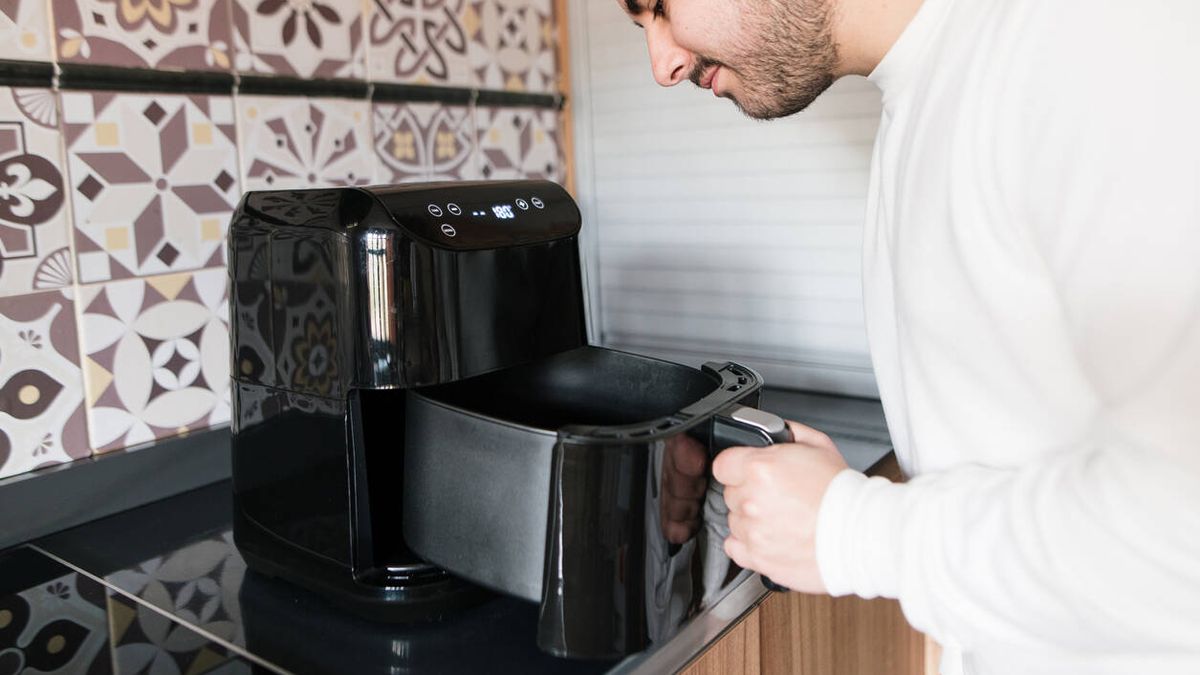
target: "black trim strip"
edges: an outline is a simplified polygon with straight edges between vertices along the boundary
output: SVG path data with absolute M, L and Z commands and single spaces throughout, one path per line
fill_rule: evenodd
M 360 80 L 328 79 L 310 79 L 253 75 L 239 75 L 223 72 L 141 69 L 89 64 L 66 63 L 59 65 L 58 87 L 63 90 L 91 90 L 168 93 L 219 94 L 231 95 L 236 86 L 238 93 L 253 95 L 327 97 L 357 99 L 369 98 L 378 102 L 425 102 L 467 106 L 473 101 L 480 105 L 561 109 L 565 101 L 563 95 L 391 83 L 370 83 Z M 55 66 L 50 63 L 6 60 L 0 59 L 0 85 L 24 87 L 54 87 Z
M 235 80 L 231 73 L 198 71 L 136 69 L 86 64 L 67 63 L 60 65 L 59 85 L 61 89 L 172 93 L 231 94 Z
M 490 90 L 480 90 L 478 93 L 477 104 L 495 106 L 530 107 L 561 109 L 565 101 L 564 97 L 560 94 L 538 94 Z
M 53 85 L 54 71 L 53 64 L 45 62 L 19 61 L 0 59 L 0 82 L 7 86 L 16 87 L 43 87 L 48 88 Z
M 313 79 L 249 75 L 241 75 L 238 87 L 239 93 L 250 95 L 304 96 L 313 97 L 328 97 L 358 99 L 367 97 L 369 93 L 369 86 L 367 82 L 355 80 Z
M 389 83 L 375 83 L 372 100 L 378 102 L 420 102 L 441 103 L 451 105 L 467 105 L 471 102 L 473 94 L 471 89 L 463 88 L 439 87 L 424 85 L 413 85 Z
M 433 102 L 451 105 L 467 105 L 474 99 L 479 105 L 562 109 L 564 98 L 559 94 L 541 94 L 494 90 L 477 90 L 466 88 L 445 87 L 388 83 L 375 83 L 373 90 L 372 100 L 378 102 Z

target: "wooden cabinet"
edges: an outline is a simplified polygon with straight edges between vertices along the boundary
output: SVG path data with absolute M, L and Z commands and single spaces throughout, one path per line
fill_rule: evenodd
M 926 639 L 907 624 L 897 602 L 889 600 L 864 600 L 854 597 L 836 599 L 825 596 L 773 593 L 763 603 L 683 671 L 687 675 L 877 675 L 923 675 L 927 672 Z M 936 674 L 936 662 L 927 671 Z
M 789 594 L 773 593 L 757 608 L 682 672 L 686 675 L 884 675 L 922 675 L 936 672 L 936 662 L 926 654 L 926 638 L 909 626 L 895 601 Z

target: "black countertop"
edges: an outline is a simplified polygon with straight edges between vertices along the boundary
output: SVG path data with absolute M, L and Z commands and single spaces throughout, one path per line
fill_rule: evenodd
M 300 588 L 250 572 L 232 541 L 231 483 L 226 481 L 60 533 L 8 554 L 19 558 L 24 568 L 43 567 L 102 588 L 101 597 L 139 608 L 137 625 L 149 620 L 156 626 L 148 633 L 161 638 L 152 644 L 179 663 L 189 660 L 198 649 L 209 649 L 230 663 L 228 672 L 246 672 L 234 664 L 256 664 L 262 672 L 327 674 L 338 673 L 475 673 L 494 670 L 501 663 L 505 671 L 529 673 L 600 673 L 610 670 L 616 662 L 589 662 L 558 659 L 541 653 L 535 644 L 537 605 L 495 595 L 478 605 L 438 622 L 404 625 L 370 622 L 347 613 Z M 188 640 L 167 639 L 177 631 L 187 632 Z M 182 668 L 179 672 L 214 672 Z M 38 593 L 37 583 L 24 591 Z M 122 667 L 118 672 L 142 672 Z
M 682 668 L 764 598 L 765 591 L 752 574 L 731 585 L 730 593 L 665 644 L 620 662 L 564 660 L 543 654 L 535 645 L 538 605 L 495 595 L 442 621 L 422 624 L 381 624 L 360 619 L 297 587 L 249 572 L 232 541 L 232 499 L 230 482 L 224 481 L 65 531 L 0 554 L 0 675 L 21 672 L 24 667 L 59 673 L 291 673 L 320 675 L 348 673 L 449 673 L 504 672 L 543 673 L 664 672 Z M 831 433 L 853 468 L 867 470 L 890 450 L 878 402 L 773 392 L 765 407 L 793 419 L 802 419 Z

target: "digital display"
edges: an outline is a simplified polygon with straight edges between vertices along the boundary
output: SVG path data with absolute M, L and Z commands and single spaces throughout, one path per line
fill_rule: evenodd
M 492 207 L 493 214 L 499 219 L 514 219 L 515 215 L 512 205 L 496 205 Z

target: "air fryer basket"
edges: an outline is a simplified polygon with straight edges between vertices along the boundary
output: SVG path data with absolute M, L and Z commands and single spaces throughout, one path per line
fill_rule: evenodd
M 539 644 L 552 653 L 575 656 L 615 656 L 645 647 L 652 631 L 645 579 L 655 575 L 650 559 L 689 555 L 724 558 L 717 565 L 732 566 L 718 546 L 665 544 L 658 503 L 664 453 L 684 442 L 700 451 L 704 468 L 715 451 L 733 444 L 763 445 L 788 439 L 782 420 L 744 406 L 756 406 L 763 380 L 752 371 L 732 363 L 708 364 L 702 370 L 603 348 L 582 347 L 535 362 L 466 380 L 408 392 L 404 479 L 404 536 L 415 553 L 455 574 L 500 591 L 542 604 Z M 725 528 L 723 500 L 705 468 L 699 479 L 719 505 L 704 507 L 705 520 L 716 514 L 722 520 L 696 529 Z M 684 620 L 700 606 L 690 600 L 675 618 Z

